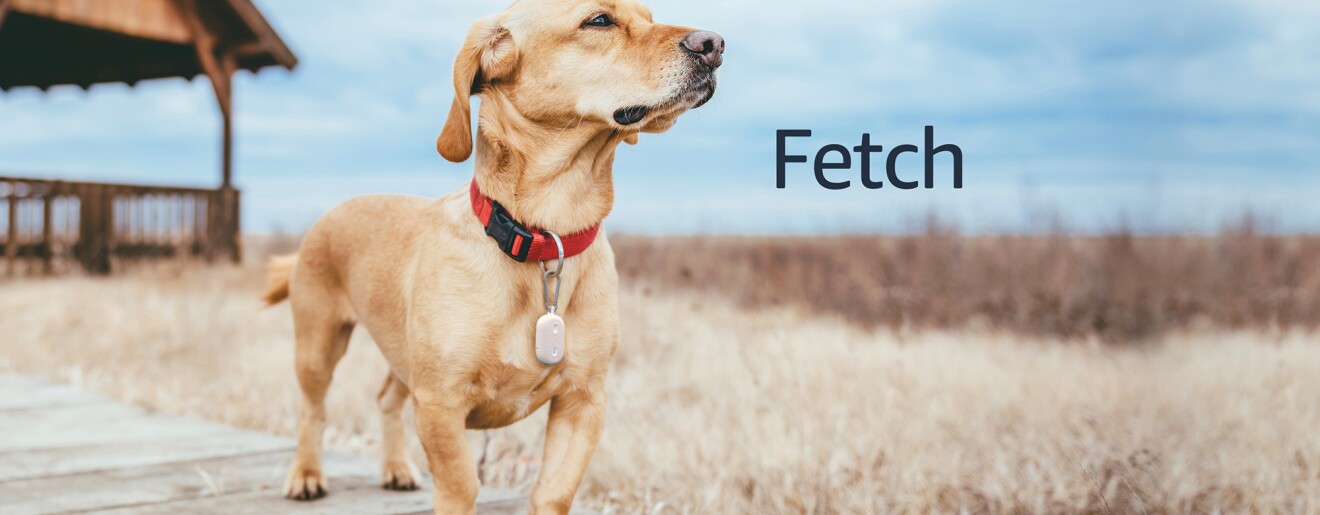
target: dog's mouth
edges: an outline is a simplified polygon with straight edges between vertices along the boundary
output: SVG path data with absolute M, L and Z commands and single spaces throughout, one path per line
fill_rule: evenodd
M 697 89 L 701 95 L 700 98 L 690 109 L 698 109 L 707 103 L 714 95 L 716 87 L 716 82 L 712 78 L 703 88 Z
M 642 121 L 650 111 L 651 107 L 643 105 L 636 105 L 616 110 L 613 115 L 615 122 L 623 126 L 631 125 Z
M 657 117 L 667 115 L 675 115 L 686 110 L 697 109 L 704 105 L 713 97 L 716 87 L 716 81 L 713 74 L 703 74 L 688 81 L 686 85 L 670 98 L 663 102 L 653 105 L 636 105 L 620 108 L 613 113 L 613 120 L 621 126 L 630 126 L 641 122 L 653 114 Z

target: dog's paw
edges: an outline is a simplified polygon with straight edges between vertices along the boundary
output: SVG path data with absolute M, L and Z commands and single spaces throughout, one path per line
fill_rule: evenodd
M 318 499 L 327 496 L 327 484 L 321 470 L 317 468 L 294 466 L 285 482 L 284 493 L 286 498 L 302 501 Z
M 401 461 L 387 461 L 382 463 L 382 487 L 388 490 L 405 491 L 415 490 L 419 488 L 420 473 L 410 460 L 405 460 Z

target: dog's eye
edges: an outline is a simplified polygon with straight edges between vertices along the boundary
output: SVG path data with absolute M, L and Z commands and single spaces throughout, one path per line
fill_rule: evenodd
M 614 21 L 609 15 L 604 14 L 600 14 L 587 21 L 582 25 L 585 27 L 608 27 L 616 25 Z

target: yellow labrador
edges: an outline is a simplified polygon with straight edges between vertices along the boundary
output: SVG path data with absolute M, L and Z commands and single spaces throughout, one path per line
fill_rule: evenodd
M 567 513 L 603 428 L 606 371 L 619 338 L 615 260 L 605 237 L 588 238 L 612 209 L 612 161 L 619 142 L 635 142 L 638 132 L 664 132 L 681 113 L 705 103 L 713 94 L 725 42 L 714 32 L 654 23 L 650 11 L 632 0 L 521 0 L 502 12 L 474 23 L 454 64 L 455 98 L 436 147 L 451 162 L 465 161 L 474 151 L 469 96 L 482 96 L 475 145 L 475 182 L 436 200 L 402 196 L 360 196 L 328 212 L 307 234 L 296 256 L 272 260 L 268 303 L 290 299 L 296 327 L 296 374 L 303 393 L 297 453 L 285 487 L 286 497 L 314 499 L 327 492 L 320 459 L 326 390 L 355 325 L 365 325 L 392 368 L 377 397 L 383 416 L 383 484 L 391 489 L 414 489 L 420 476 L 406 451 L 402 407 L 411 398 L 433 479 L 436 513 L 473 513 L 479 483 L 463 430 L 507 426 L 550 402 L 542 471 L 531 497 L 533 513 Z M 564 236 L 564 246 L 585 246 L 566 261 L 557 308 L 566 336 L 558 364 L 544 365 L 533 348 L 538 319 L 546 314 L 541 260 L 559 251 L 550 232 Z M 524 236 L 535 236 L 537 251 L 528 253 Z

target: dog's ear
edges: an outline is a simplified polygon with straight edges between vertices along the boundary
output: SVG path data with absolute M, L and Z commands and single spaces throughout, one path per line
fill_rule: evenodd
M 636 145 L 638 142 L 638 137 L 639 139 L 638 133 L 634 132 L 625 136 L 623 140 L 626 143 L 630 145 Z
M 452 162 L 463 162 L 472 154 L 473 138 L 470 117 L 470 96 L 479 93 L 484 84 L 509 76 L 514 70 L 517 59 L 517 53 L 513 39 L 507 29 L 502 26 L 498 16 L 479 20 L 472 26 L 453 64 L 455 96 L 445 124 L 436 142 L 437 151 L 446 159 Z

